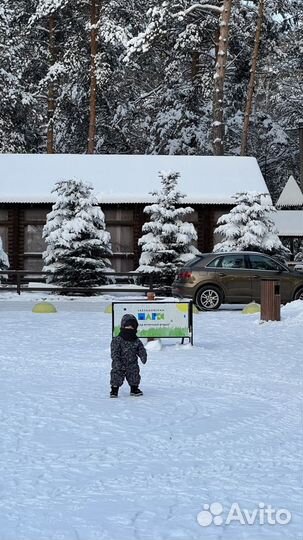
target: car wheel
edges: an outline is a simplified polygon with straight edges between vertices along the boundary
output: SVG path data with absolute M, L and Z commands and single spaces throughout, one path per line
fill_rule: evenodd
M 294 300 L 302 300 L 303 302 L 303 287 L 299 288 L 296 292 L 294 296 Z
M 222 302 L 222 293 L 219 289 L 214 286 L 208 285 L 210 286 L 205 286 L 199 289 L 196 295 L 195 299 L 195 303 L 198 309 L 208 311 L 215 310 L 219 308 Z

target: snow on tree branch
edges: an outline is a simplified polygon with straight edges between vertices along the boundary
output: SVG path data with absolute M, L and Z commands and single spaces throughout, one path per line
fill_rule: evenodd
M 127 53 L 123 60 L 126 64 L 129 62 L 131 57 L 134 53 L 143 52 L 143 53 L 147 52 L 155 41 L 161 34 L 165 34 L 166 30 L 165 28 L 167 20 L 170 16 L 170 12 L 168 11 L 168 7 L 166 1 L 159 7 L 155 7 L 147 12 L 147 15 L 150 15 L 151 19 L 150 23 L 146 26 L 145 30 L 129 40 L 127 44 Z
M 38 20 L 42 18 L 47 17 L 66 7 L 71 0 L 39 0 L 36 10 L 29 20 L 29 27 L 33 24 Z
M 180 20 L 182 20 L 188 15 L 194 11 L 198 10 L 199 11 L 206 11 L 211 12 L 217 14 L 221 14 L 223 11 L 223 6 L 219 7 L 214 5 L 208 4 L 195 4 L 184 10 L 172 15 L 172 17 L 176 17 Z

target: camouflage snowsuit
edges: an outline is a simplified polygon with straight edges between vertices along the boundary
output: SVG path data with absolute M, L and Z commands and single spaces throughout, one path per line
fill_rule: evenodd
M 145 364 L 147 360 L 147 354 L 143 344 L 140 339 L 137 338 L 133 341 L 128 341 L 119 336 L 112 338 L 111 347 L 111 351 L 112 365 L 110 382 L 111 386 L 122 386 L 125 377 L 130 386 L 138 386 L 140 382 L 140 369 L 138 363 L 138 357 L 140 358 L 143 364 Z

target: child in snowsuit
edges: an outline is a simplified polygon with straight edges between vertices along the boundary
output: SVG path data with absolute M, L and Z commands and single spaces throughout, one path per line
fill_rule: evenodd
M 138 363 L 138 356 L 144 365 L 147 360 L 147 355 L 146 350 L 143 344 L 136 334 L 138 326 L 137 318 L 131 314 L 125 314 L 122 318 L 120 331 L 119 335 L 113 338 L 111 344 L 111 350 L 112 366 L 110 378 L 111 390 L 110 397 L 114 398 L 118 397 L 119 387 L 123 384 L 125 377 L 130 387 L 130 395 L 135 396 L 140 396 L 144 393 L 139 389 L 140 377 L 140 371 Z

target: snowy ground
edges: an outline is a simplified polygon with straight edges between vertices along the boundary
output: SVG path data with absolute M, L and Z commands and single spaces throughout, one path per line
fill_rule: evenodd
M 1 419 L 0 460 L 0 540 L 139 540 L 204 539 L 248 540 L 302 540 L 302 456 L 303 430 L 301 417 L 303 305 L 299 300 L 282 309 L 282 322 L 260 324 L 258 315 L 242 315 L 240 311 L 221 310 L 216 313 L 203 313 L 195 316 L 195 343 L 193 348 L 169 342 L 159 351 L 150 351 L 147 365 L 141 368 L 144 398 L 131 398 L 125 385 L 118 400 L 108 399 L 109 349 L 111 317 L 104 313 L 104 301 L 93 299 L 94 309 L 87 310 L 87 303 L 76 302 L 79 310 L 68 311 L 64 301 L 56 314 L 42 315 L 30 313 L 31 302 L 21 297 L 18 303 L 13 296 L 0 299 L 1 343 L 0 415 Z M 251 512 L 261 503 L 291 512 L 292 518 L 287 525 L 260 525 L 258 518 L 253 525 L 236 522 L 226 525 L 225 520 L 232 503 Z M 196 517 L 204 506 L 216 502 L 223 506 L 223 525 L 200 526 Z

